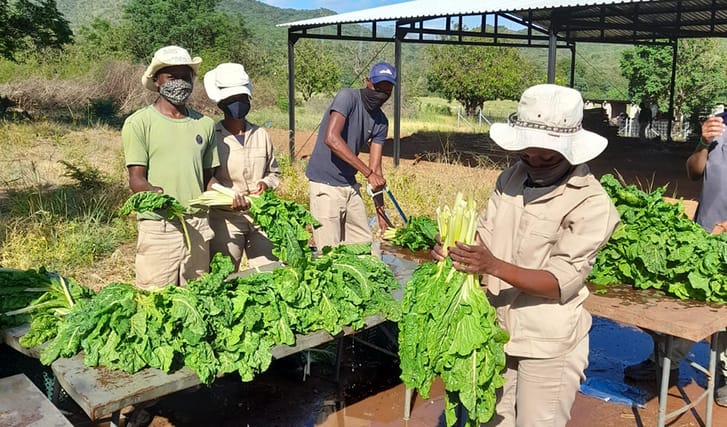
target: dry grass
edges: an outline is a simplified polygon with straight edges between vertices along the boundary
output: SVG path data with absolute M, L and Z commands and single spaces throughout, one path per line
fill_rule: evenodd
M 7 142 L 6 147 L 0 154 L 0 237 L 0 265 L 17 268 L 36 268 L 43 266 L 73 278 L 96 290 L 112 282 L 134 282 L 135 222 L 127 218 L 115 218 L 115 211 L 129 195 L 119 130 L 105 125 L 85 128 L 42 121 L 18 124 L 0 122 L 0 138 Z M 451 204 L 457 191 L 473 195 L 483 208 L 500 169 L 496 167 L 473 167 L 422 160 L 403 159 L 396 169 L 390 156 L 384 158 L 384 169 L 388 184 L 406 214 L 434 217 L 437 206 Z M 288 131 L 283 129 L 269 129 L 284 176 L 278 192 L 281 197 L 308 205 L 308 185 L 304 173 L 307 160 L 301 159 L 291 162 L 288 156 Z M 309 132 L 301 132 L 296 139 L 300 145 L 308 141 L 306 151 L 312 149 L 316 137 Z M 387 198 L 386 205 L 395 224 L 402 224 L 395 209 Z M 366 196 L 367 210 L 373 214 L 372 200 Z M 97 181 L 103 182 L 95 191 L 87 191 Z M 447 153 L 443 156 L 452 160 L 457 153 Z M 363 161 L 368 161 L 366 153 L 362 153 Z

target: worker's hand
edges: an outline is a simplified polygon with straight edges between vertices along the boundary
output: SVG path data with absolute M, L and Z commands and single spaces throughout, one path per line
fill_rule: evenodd
M 497 268 L 500 262 L 485 245 L 478 243 L 470 245 L 460 242 L 456 242 L 456 246 L 448 249 L 448 254 L 453 261 L 454 268 L 463 272 L 477 274 L 490 274 Z
M 372 188 L 372 192 L 377 192 L 383 190 L 386 185 L 386 181 L 383 176 L 379 175 L 375 172 L 372 172 L 367 179 L 368 183 Z
M 244 211 L 249 209 L 250 204 L 244 193 L 238 191 L 233 199 L 233 202 L 231 207 L 236 210 Z
M 714 235 L 719 234 L 721 234 L 727 231 L 727 221 L 722 221 L 724 222 L 717 223 L 713 228 L 710 234 Z
M 713 116 L 704 121 L 702 125 L 702 140 L 708 143 L 714 140 L 722 135 L 724 131 L 725 127 L 723 119 L 720 117 Z
M 261 194 L 268 189 L 268 188 L 267 184 L 261 181 L 261 182 L 258 183 L 257 187 L 251 194 L 255 195 L 259 195 Z
M 446 258 L 444 254 L 444 251 L 442 247 L 441 238 L 439 234 L 438 233 L 435 237 L 436 244 L 430 253 L 433 259 L 437 261 L 440 261 Z
M 150 187 L 148 191 L 149 191 L 160 194 L 164 194 L 164 191 L 162 187 L 154 186 L 150 184 Z

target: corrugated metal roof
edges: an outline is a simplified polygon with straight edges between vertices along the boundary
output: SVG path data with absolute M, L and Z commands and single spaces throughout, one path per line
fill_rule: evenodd
M 414 18 L 437 17 L 480 14 L 485 13 L 503 13 L 527 10 L 614 4 L 619 3 L 636 3 L 649 0 L 619 1 L 602 1 L 572 0 L 568 1 L 526 0 L 455 0 L 451 1 L 435 0 L 416 0 L 323 17 L 278 24 L 279 27 L 299 27 L 379 21 L 389 21 Z
M 727 37 L 727 0 L 633 0 L 629 1 L 543 0 L 417 0 L 323 17 L 280 24 L 277 26 L 288 27 L 290 31 L 304 31 L 308 29 L 335 25 L 395 22 L 401 29 L 410 34 L 443 34 L 428 28 L 437 18 L 496 15 L 539 31 L 554 28 L 560 40 L 623 43 L 636 43 L 656 40 L 697 37 Z M 457 29 L 447 29 L 448 34 L 456 33 Z

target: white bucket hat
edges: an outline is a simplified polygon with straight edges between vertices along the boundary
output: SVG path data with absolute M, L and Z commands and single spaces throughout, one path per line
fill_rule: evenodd
M 214 69 L 206 73 L 204 77 L 204 87 L 208 97 L 216 103 L 235 95 L 246 94 L 252 98 L 252 85 L 243 65 L 236 63 L 224 63 L 219 65 Z
M 511 115 L 509 123 L 494 123 L 490 129 L 490 137 L 502 148 L 509 151 L 518 151 L 532 147 L 549 149 L 559 152 L 573 165 L 582 164 L 598 156 L 607 147 L 608 139 L 582 128 L 583 102 L 580 92 L 574 89 L 552 84 L 543 84 L 530 87 L 524 91 L 518 105 L 516 114 Z
M 181 65 L 188 65 L 193 71 L 194 75 L 198 74 L 199 67 L 202 61 L 201 57 L 196 57 L 192 58 L 186 49 L 178 46 L 171 45 L 159 49 L 155 53 L 150 64 L 145 71 L 141 80 L 144 87 L 151 91 L 158 91 L 154 81 L 154 77 L 159 70 L 166 67 Z

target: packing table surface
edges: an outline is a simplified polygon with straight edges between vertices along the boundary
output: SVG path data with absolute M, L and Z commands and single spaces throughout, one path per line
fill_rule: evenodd
M 71 427 L 72 425 L 65 417 L 35 385 L 23 374 L 18 374 L 0 379 L 0 425 L 5 426 L 48 427 Z
M 83 410 L 92 421 L 110 417 L 118 417 L 118 412 L 126 406 L 150 401 L 200 384 L 198 376 L 190 369 L 185 367 L 168 374 L 157 369 L 148 368 L 133 374 L 108 369 L 101 367 L 85 367 L 83 353 L 70 358 L 61 358 L 52 363 L 51 367 L 58 382 L 66 392 Z M 280 345 L 273 348 L 272 355 L 277 359 L 318 346 L 336 339 L 325 331 L 319 331 L 303 336 L 297 334 L 295 346 Z M 401 300 L 403 293 L 403 286 L 418 264 L 389 255 L 383 255 L 382 258 L 389 266 L 402 287 L 392 293 L 395 299 Z M 33 357 L 38 357 L 39 349 L 26 349 L 19 345 L 18 340 L 27 330 L 27 326 L 1 331 L 4 342 L 20 352 Z M 381 324 L 386 320 L 383 316 L 376 314 L 365 319 L 365 329 Z M 341 335 L 352 335 L 357 331 L 345 326 Z

